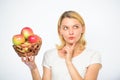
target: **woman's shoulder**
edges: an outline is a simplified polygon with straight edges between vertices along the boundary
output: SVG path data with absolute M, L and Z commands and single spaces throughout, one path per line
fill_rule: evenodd
M 86 48 L 85 51 L 85 53 L 91 55 L 95 55 L 96 54 L 101 55 L 101 52 L 97 50 L 89 48 Z
M 86 52 L 89 60 L 90 60 L 90 64 L 99 63 L 101 64 L 102 60 L 102 53 L 100 51 L 93 49 L 88 48 L 87 50 L 86 48 Z
M 51 48 L 53 49 L 49 49 L 45 51 L 45 55 L 56 55 L 54 54 L 58 51 L 57 50 L 56 48 Z

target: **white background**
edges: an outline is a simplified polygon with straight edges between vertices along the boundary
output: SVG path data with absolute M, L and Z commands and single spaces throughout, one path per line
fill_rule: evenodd
M 55 47 L 55 44 L 59 43 L 59 41 L 57 31 L 57 22 L 60 16 L 64 11 L 69 10 L 74 10 L 80 13 L 84 19 L 86 23 L 86 31 L 87 47 L 100 51 L 102 54 L 102 62 L 103 66 L 101 70 L 99 75 L 98 80 L 120 80 L 120 45 L 120 1 L 118 0 L 42 0 L 0 0 L 0 35 L 1 33 L 0 42 L 0 80 L 32 80 L 31 75 L 29 69 L 21 60 L 15 52 L 12 47 L 12 36 L 16 34 L 20 33 L 20 31 L 23 27 L 28 26 L 32 28 L 34 32 L 35 33 L 42 37 L 43 42 L 42 47 L 39 53 L 36 57 L 36 62 L 38 66 L 38 67 L 41 74 L 42 72 L 41 64 L 44 52 L 49 49 Z

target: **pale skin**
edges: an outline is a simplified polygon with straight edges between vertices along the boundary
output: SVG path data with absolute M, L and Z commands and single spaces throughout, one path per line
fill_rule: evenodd
M 81 76 L 76 69 L 72 62 L 72 58 L 81 54 L 82 50 L 78 49 L 77 50 L 78 44 L 79 43 L 77 43 L 81 36 L 81 33 L 85 32 L 84 31 L 84 30 L 81 25 L 78 21 L 78 20 L 71 18 L 65 18 L 62 20 L 61 27 L 59 30 L 60 33 L 63 37 L 66 42 L 66 44 L 64 48 L 58 51 L 58 53 L 60 57 L 60 58 L 64 58 L 65 59 L 68 70 L 72 79 L 73 80 L 97 80 L 98 72 L 99 74 L 99 69 L 101 68 L 101 64 L 96 64 L 98 63 L 90 65 L 88 68 L 84 78 L 81 77 Z M 35 58 L 33 55 L 32 57 L 28 57 L 22 58 L 22 61 L 30 68 L 33 80 L 51 80 L 51 70 L 45 67 L 43 67 L 43 76 L 41 77 L 39 73 L 38 69 L 35 63 Z

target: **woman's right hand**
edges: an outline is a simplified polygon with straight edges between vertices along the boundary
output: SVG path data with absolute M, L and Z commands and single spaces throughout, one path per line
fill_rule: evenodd
M 35 61 L 35 56 L 27 56 L 25 57 L 21 57 L 21 60 L 30 68 L 33 80 L 42 80 L 37 67 Z
M 65 55 L 65 59 L 67 62 L 71 62 L 73 57 L 75 45 L 75 43 L 70 46 L 68 46 L 66 45 L 63 49 Z
M 35 69 L 37 67 L 35 61 L 35 56 L 27 56 L 25 57 L 21 57 L 21 59 L 30 69 L 31 70 Z

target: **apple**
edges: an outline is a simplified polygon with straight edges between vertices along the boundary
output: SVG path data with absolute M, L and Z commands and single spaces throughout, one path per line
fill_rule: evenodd
M 38 35 L 37 35 L 35 34 L 28 37 L 28 42 L 32 43 L 36 43 L 42 40 L 41 39 Z
M 12 40 L 14 45 L 19 45 L 25 42 L 25 40 L 24 36 L 20 34 L 17 34 L 13 36 Z
M 24 27 L 21 31 L 21 33 L 25 38 L 26 39 L 31 35 L 33 35 L 34 34 L 32 29 L 29 27 Z

